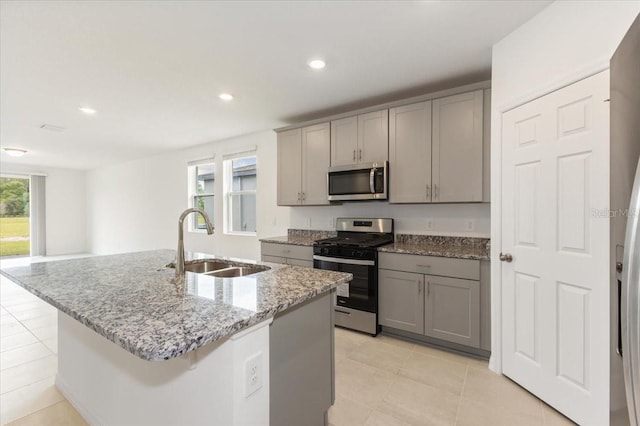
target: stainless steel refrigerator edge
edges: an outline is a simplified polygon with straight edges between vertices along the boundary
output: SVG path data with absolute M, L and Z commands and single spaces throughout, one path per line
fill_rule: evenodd
M 640 161 L 636 171 L 635 182 L 627 215 L 627 222 L 623 261 L 621 310 L 622 314 L 622 343 L 623 361 L 626 395 L 630 421 L 632 425 L 638 425 L 640 418 L 640 222 Z
M 611 137 L 611 182 L 610 222 L 611 284 L 611 382 L 610 391 L 611 425 L 626 424 L 638 425 L 640 382 L 638 374 L 639 360 L 638 272 L 640 259 L 638 228 L 638 212 L 631 209 L 639 207 L 640 176 L 636 170 L 640 155 L 640 38 L 640 15 L 633 23 L 611 59 L 610 119 Z M 621 344 L 622 357 L 616 352 Z M 623 270 L 616 267 L 621 261 Z

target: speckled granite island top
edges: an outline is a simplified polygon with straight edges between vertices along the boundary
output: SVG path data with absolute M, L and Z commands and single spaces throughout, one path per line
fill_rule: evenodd
M 289 308 L 327 292 L 352 278 L 351 274 L 266 263 L 273 269 L 257 274 L 234 278 L 217 278 L 201 274 L 187 273 L 183 287 L 179 288 L 172 281 L 175 271 L 164 266 L 175 259 L 175 250 L 157 250 L 143 252 L 39 263 L 2 269 L 2 274 L 86 326 L 135 355 L 146 360 L 164 360 L 179 356 L 244 329 Z M 186 259 L 211 258 L 216 256 L 188 253 Z

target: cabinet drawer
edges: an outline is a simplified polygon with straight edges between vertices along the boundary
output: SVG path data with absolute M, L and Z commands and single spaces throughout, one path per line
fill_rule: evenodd
M 261 261 L 264 262 L 276 263 L 281 264 L 286 264 L 286 258 L 282 257 L 272 256 L 263 254 L 261 257 Z
M 401 254 L 393 253 L 379 253 L 379 268 L 384 269 L 412 272 L 423 274 L 453 277 L 475 280 L 480 280 L 480 260 L 461 259 L 427 256 Z
M 313 248 L 310 246 L 300 246 L 288 244 L 268 243 L 261 243 L 261 256 L 273 256 L 282 257 L 312 261 L 313 257 Z
M 292 266 L 296 266 L 309 268 L 313 268 L 313 261 L 311 260 L 296 259 L 292 258 L 287 258 L 287 263 Z

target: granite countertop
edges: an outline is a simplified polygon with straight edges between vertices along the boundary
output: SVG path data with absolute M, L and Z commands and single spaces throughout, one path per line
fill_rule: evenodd
M 60 310 L 136 356 L 146 360 L 163 360 L 176 357 L 249 327 L 282 311 L 320 295 L 352 279 L 351 274 L 260 262 L 273 269 L 253 275 L 235 278 L 218 278 L 200 274 L 187 273 L 183 285 L 176 285 L 173 280 L 176 271 L 165 266 L 175 258 L 175 251 L 169 250 L 152 251 L 39 263 L 2 269 L 1 273 Z M 217 258 L 209 255 L 187 253 L 187 259 Z
M 260 239 L 261 242 L 307 246 L 313 246 L 314 241 L 327 238 L 334 237 L 338 234 L 334 231 L 310 230 L 290 229 L 289 228 L 287 236 L 280 236 Z
M 394 243 L 378 247 L 379 252 L 395 253 L 443 257 L 478 260 L 490 260 L 490 252 L 489 239 L 484 238 L 451 237 L 416 235 L 397 235 Z
M 284 236 L 274 237 L 264 238 L 260 239 L 260 242 L 271 243 L 284 244 L 304 246 L 312 246 L 315 240 L 309 236 L 298 237 Z
M 490 260 L 490 240 L 486 238 L 439 236 L 404 234 L 397 234 L 393 244 L 378 247 L 378 252 L 383 252 L 455 258 L 481 260 Z M 312 246 L 315 240 L 336 236 L 336 232 L 328 231 L 289 229 L 287 236 L 274 237 L 261 239 L 262 242 L 308 246 Z

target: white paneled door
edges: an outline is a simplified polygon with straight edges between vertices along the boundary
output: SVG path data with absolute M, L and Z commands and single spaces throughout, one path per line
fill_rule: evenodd
M 599 213 L 609 205 L 609 109 L 607 101 L 609 90 L 609 72 L 605 71 L 511 110 L 503 114 L 502 252 L 513 257 L 502 256 L 503 373 L 578 423 L 584 425 L 605 425 L 609 422 L 609 220 Z

